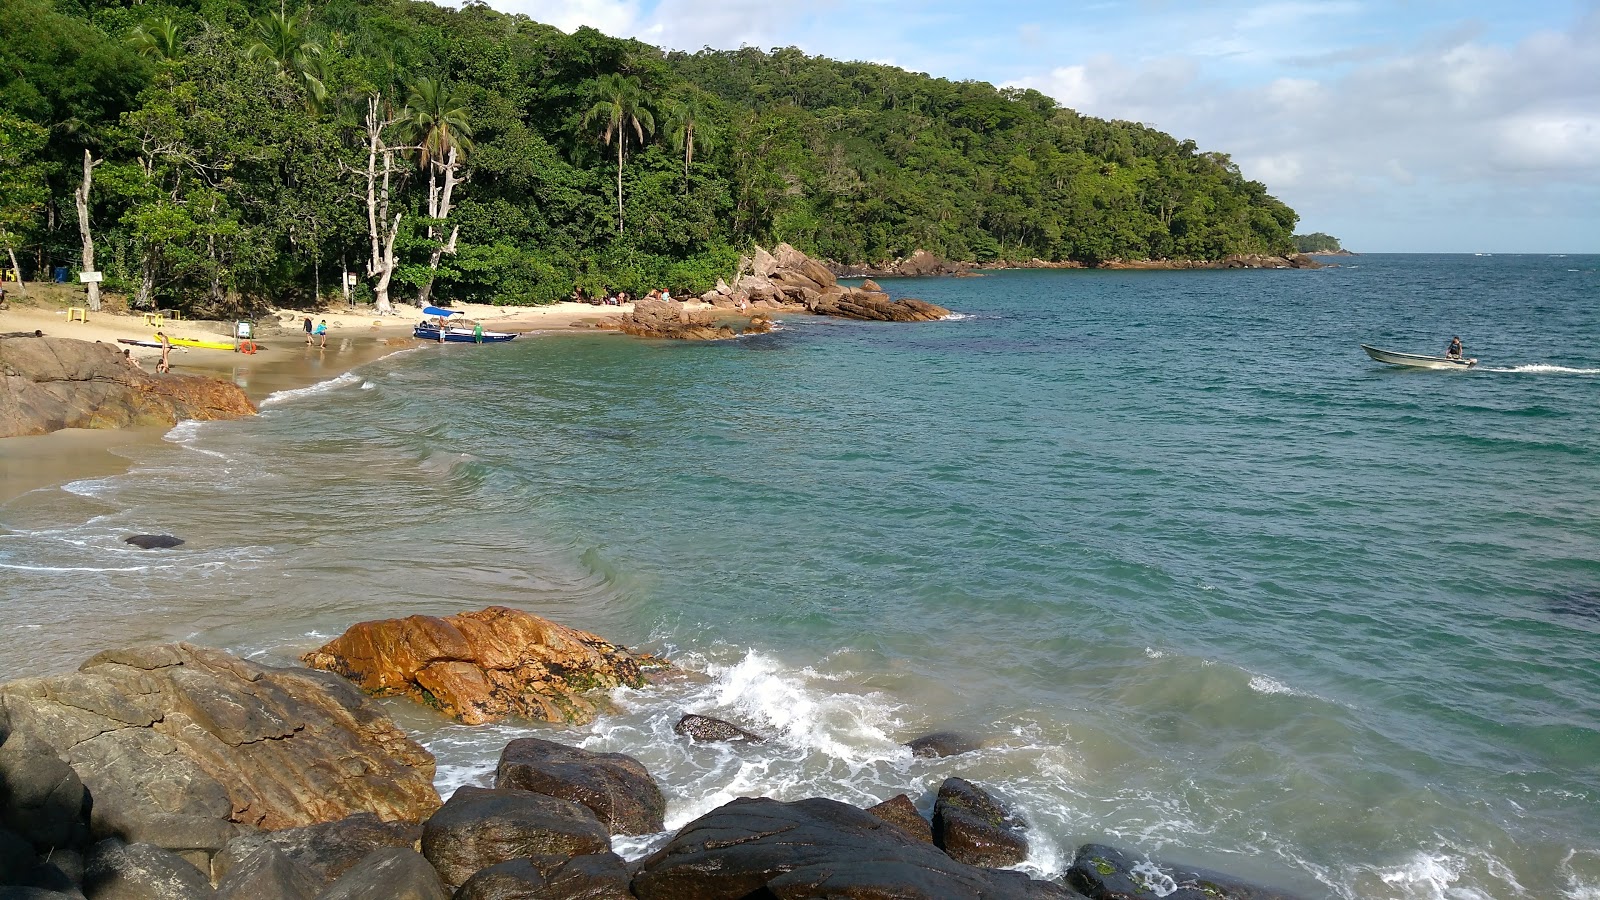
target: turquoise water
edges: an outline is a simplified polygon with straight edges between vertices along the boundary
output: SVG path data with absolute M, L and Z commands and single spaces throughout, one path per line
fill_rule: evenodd
M 638 756 L 664 781 L 673 828 L 737 795 L 828 796 L 865 805 L 907 790 L 925 809 L 942 778 L 959 774 L 996 789 L 1033 823 L 1030 872 L 1058 875 L 1078 843 L 1099 838 L 1324 897 L 1600 897 L 1600 330 L 1600 256 L 1365 256 L 1309 272 L 1008 272 L 884 285 L 959 311 L 940 323 L 883 325 L 790 317 L 779 332 L 725 344 L 658 344 L 602 335 L 525 338 L 499 348 L 423 347 L 268 403 L 256 421 L 181 426 L 128 474 L 30 494 L 0 508 L 0 669 L 62 670 L 107 644 L 183 637 L 283 661 L 363 618 L 512 604 L 674 657 L 691 677 L 617 698 L 616 713 L 568 738 Z M 539 728 L 449 726 L 395 706 L 441 759 L 441 788 L 484 780 L 507 737 Z M 669 728 L 688 709 L 728 718 L 775 739 L 759 748 L 687 748 Z M 1439 353 L 1453 333 L 1483 362 L 1472 372 L 1399 371 L 1367 360 L 1357 344 Z M 945 727 L 986 738 L 982 753 L 941 760 L 911 759 L 900 742 Z M 179 552 L 153 557 L 117 543 L 129 530 L 170 531 L 191 539 Z

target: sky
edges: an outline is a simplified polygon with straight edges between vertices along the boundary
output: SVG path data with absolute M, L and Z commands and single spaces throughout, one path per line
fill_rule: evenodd
M 1139 122 L 1232 156 L 1246 176 L 1260 181 L 1301 215 L 1299 232 L 1326 231 L 1357 252 L 1489 252 L 1600 253 L 1600 0 L 1131 0 L 1127 2 L 1064 0 L 596 0 L 488 0 L 489 5 L 570 31 L 582 25 L 675 50 L 797 47 L 811 55 L 885 63 L 939 77 L 1035 88 L 1083 114 Z

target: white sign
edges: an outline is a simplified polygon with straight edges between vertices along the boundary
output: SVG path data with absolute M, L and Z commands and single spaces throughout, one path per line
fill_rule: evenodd
M 346 279 L 348 287 L 355 287 L 358 283 L 359 279 L 356 273 L 346 273 Z
M 102 281 L 102 273 L 98 271 L 82 271 L 79 275 L 79 279 L 81 283 L 97 283 Z

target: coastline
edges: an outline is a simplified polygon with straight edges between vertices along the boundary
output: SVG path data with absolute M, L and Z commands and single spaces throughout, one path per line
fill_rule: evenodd
M 207 375 L 236 383 L 256 405 L 275 393 L 316 385 L 400 350 L 426 345 L 411 335 L 421 311 L 401 305 L 391 317 L 350 310 L 311 313 L 295 310 L 276 310 L 257 324 L 255 333 L 262 350 L 252 356 L 232 351 L 174 347 L 170 359 L 174 371 Z M 51 434 L 0 438 L 0 458 L 6 462 L 0 475 L 0 506 L 34 490 L 57 488 L 76 480 L 125 473 L 141 449 L 158 445 L 170 429 L 159 427 L 115 429 L 63 429 Z M 41 331 L 47 335 L 111 344 L 123 339 L 149 340 L 158 329 L 178 338 L 224 339 L 229 323 L 208 320 L 172 321 L 157 329 L 142 316 L 94 311 L 87 322 L 68 322 L 66 307 L 13 305 L 0 312 L 0 333 Z M 526 334 L 594 333 L 593 323 L 630 311 L 633 306 L 607 307 L 565 302 L 543 307 L 515 307 L 462 304 L 454 306 L 492 329 Z M 329 325 L 327 348 L 306 345 L 301 321 L 308 315 Z M 133 357 L 149 372 L 159 363 L 159 349 L 128 346 Z

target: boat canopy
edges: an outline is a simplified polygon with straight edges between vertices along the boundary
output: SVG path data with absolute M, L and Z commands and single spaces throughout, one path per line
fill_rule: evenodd
M 452 310 L 429 305 L 423 308 L 422 312 L 426 316 L 430 316 L 447 317 L 457 315 L 464 315 L 464 311 Z

